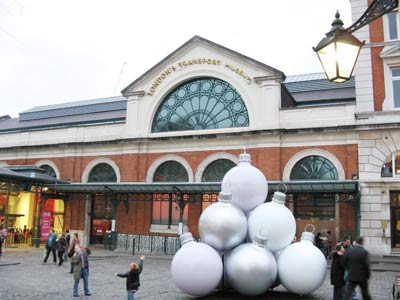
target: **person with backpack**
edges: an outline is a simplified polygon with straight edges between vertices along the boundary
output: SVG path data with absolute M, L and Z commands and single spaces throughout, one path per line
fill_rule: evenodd
M 43 261 L 43 264 L 47 263 L 47 260 L 50 254 L 50 250 L 51 251 L 53 255 L 53 260 L 55 264 L 57 262 L 56 253 L 56 245 L 57 235 L 54 229 L 52 232 L 48 235 L 47 240 L 45 246 L 46 252 L 45 257 Z
M 64 253 L 66 252 L 67 244 L 64 233 L 62 234 L 60 238 L 56 240 L 56 247 L 59 260 L 58 266 L 60 266 L 63 264 L 64 260 Z

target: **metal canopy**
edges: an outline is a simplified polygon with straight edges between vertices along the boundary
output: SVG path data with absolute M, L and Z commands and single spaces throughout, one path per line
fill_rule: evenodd
M 161 183 L 104 183 L 82 183 L 60 184 L 51 184 L 47 186 L 54 192 L 67 193 L 120 193 L 124 194 L 147 193 L 175 193 L 177 189 L 181 192 L 191 194 L 207 192 L 220 192 L 221 188 L 221 182 L 193 183 L 181 183 L 177 182 Z M 357 181 L 298 181 L 286 182 L 270 181 L 268 184 L 270 194 L 278 190 L 283 192 L 290 193 L 353 193 L 358 191 L 358 185 Z M 285 192 L 285 185 L 287 189 Z
M 0 182 L 4 182 L 9 181 L 24 183 L 35 183 L 46 184 L 63 183 L 67 183 L 67 181 L 62 181 L 43 173 L 32 172 L 28 170 L 24 170 L 20 172 L 13 171 L 8 168 L 2 167 L 0 165 Z

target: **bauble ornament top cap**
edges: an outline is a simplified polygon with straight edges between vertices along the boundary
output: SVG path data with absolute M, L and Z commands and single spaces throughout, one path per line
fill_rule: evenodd
M 243 151 L 244 152 L 240 154 L 239 157 L 239 163 L 242 162 L 249 162 L 249 163 L 251 162 L 251 158 L 250 154 L 246 153 L 246 149 L 244 147 Z
M 230 184 L 226 183 L 223 183 L 221 187 L 221 192 L 220 192 L 218 197 L 219 201 L 227 203 L 227 202 L 231 202 L 232 198 L 231 187 L 230 189 Z
M 276 202 L 279 203 L 284 204 L 286 200 L 286 194 L 283 193 L 278 191 L 275 191 L 273 195 L 273 199 L 275 203 Z
M 188 233 L 185 233 L 181 235 L 180 234 L 179 240 L 180 238 L 181 245 L 182 245 L 188 242 L 193 241 L 194 241 L 194 239 L 191 233 L 190 232 L 186 232 Z
M 304 241 L 309 241 L 314 242 L 314 238 L 315 238 L 314 234 L 312 232 L 308 232 L 306 231 L 302 233 L 301 237 L 301 241 L 306 240 Z

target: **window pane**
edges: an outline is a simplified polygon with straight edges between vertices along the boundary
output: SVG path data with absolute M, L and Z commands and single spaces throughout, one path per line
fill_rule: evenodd
M 229 170 L 235 166 L 236 166 L 236 164 L 229 160 L 225 159 L 220 159 L 213 162 L 209 165 L 208 165 L 203 174 L 202 178 L 202 182 L 222 182 L 222 180 L 225 175 Z
M 388 14 L 388 19 L 389 35 L 389 40 L 398 39 L 397 21 L 397 12 L 393 12 Z
M 239 93 L 229 84 L 222 80 L 214 78 L 202 78 L 189 81 L 179 86 L 169 94 L 165 98 L 158 109 L 152 124 L 152 132 L 161 132 L 210 129 L 240 127 L 245 127 L 249 126 L 249 119 L 247 109 Z
M 57 177 L 55 172 L 53 168 L 51 166 L 47 165 L 43 165 L 39 167 L 45 171 L 44 173 L 50 176 L 55 178 Z
M 187 182 L 188 180 L 188 175 L 185 168 L 179 163 L 175 161 L 167 161 L 159 166 L 154 175 L 153 180 L 155 182 Z
M 293 180 L 338 180 L 338 174 L 336 169 L 332 163 L 327 159 L 323 157 L 319 156 L 309 156 L 300 160 L 294 167 L 291 173 L 290 179 Z
M 400 76 L 400 68 L 394 68 L 390 69 L 392 70 L 392 77 L 395 77 Z
M 116 174 L 113 168 L 109 165 L 105 163 L 100 163 L 94 167 L 90 173 L 88 180 L 88 182 L 116 182 L 117 180 Z
M 295 218 L 304 219 L 312 218 L 325 219 L 333 219 L 335 216 L 335 194 L 299 194 L 295 197 L 294 206 L 294 212 Z
M 152 215 L 152 224 L 161 224 L 161 201 L 153 201 L 152 206 L 153 204 Z
M 400 154 L 396 154 L 395 159 L 395 175 L 400 175 Z
M 393 93 L 394 107 L 396 108 L 400 108 L 400 80 L 394 80 L 393 83 Z

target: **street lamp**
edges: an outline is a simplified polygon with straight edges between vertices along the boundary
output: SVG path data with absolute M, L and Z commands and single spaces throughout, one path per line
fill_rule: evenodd
M 331 29 L 321 41 L 313 49 L 317 54 L 326 75 L 329 81 L 340 83 L 349 80 L 351 76 L 361 48 L 365 43 L 358 40 L 352 33 L 376 19 L 398 7 L 398 0 L 374 0 L 360 18 L 348 28 L 344 28 L 339 12 L 336 13 Z

